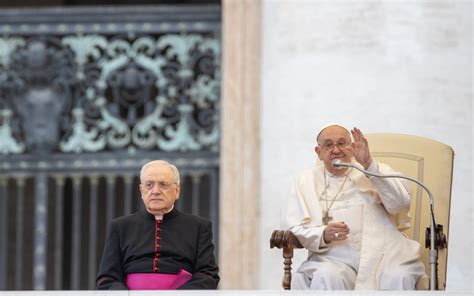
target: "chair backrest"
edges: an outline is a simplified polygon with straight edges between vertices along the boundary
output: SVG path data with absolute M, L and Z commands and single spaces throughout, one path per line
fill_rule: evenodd
M 414 178 L 426 185 L 432 192 L 434 199 L 435 220 L 437 224 L 442 224 L 447 238 L 449 233 L 449 220 L 453 165 L 454 153 L 452 148 L 446 144 L 422 137 L 402 134 L 381 133 L 379 134 L 366 134 L 369 144 L 371 154 L 377 161 L 385 163 L 406 176 Z M 412 200 L 410 214 L 412 219 L 410 228 L 404 231 L 409 237 L 420 242 L 422 247 L 421 256 L 426 268 L 427 274 L 429 274 L 429 249 L 425 247 L 425 228 L 430 226 L 429 213 L 429 198 L 423 189 L 410 181 Z M 439 288 L 444 289 L 446 285 L 447 248 L 439 250 L 438 269 Z

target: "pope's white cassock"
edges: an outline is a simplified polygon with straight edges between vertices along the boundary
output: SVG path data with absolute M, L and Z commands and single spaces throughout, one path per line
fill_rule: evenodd
M 424 267 L 420 260 L 420 246 L 418 242 L 409 239 L 399 231 L 408 228 L 410 220 L 408 214 L 410 203 L 410 195 L 402 180 L 394 178 L 388 179 L 369 177 L 354 169 L 349 170 L 344 176 L 331 175 L 319 161 L 316 166 L 301 173 L 294 181 L 290 189 L 290 194 L 283 212 L 283 227 L 292 231 L 308 251 L 308 260 L 304 261 L 292 278 L 292 289 L 325 289 L 330 290 L 353 289 L 414 289 L 416 282 L 424 274 Z M 336 241 L 326 244 L 322 237 L 325 226 L 322 222 L 322 214 L 328 209 L 333 222 L 343 222 L 348 225 L 350 232 L 347 239 Z M 388 174 L 399 174 L 388 166 L 373 160 L 368 169 L 369 172 Z

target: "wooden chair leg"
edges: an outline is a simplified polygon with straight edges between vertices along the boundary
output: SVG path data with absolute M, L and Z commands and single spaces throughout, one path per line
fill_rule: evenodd
M 282 285 L 285 290 L 290 290 L 291 288 L 291 280 L 292 276 L 291 272 L 292 268 L 291 266 L 292 264 L 293 252 L 293 248 L 283 248 L 284 268 L 284 273 Z

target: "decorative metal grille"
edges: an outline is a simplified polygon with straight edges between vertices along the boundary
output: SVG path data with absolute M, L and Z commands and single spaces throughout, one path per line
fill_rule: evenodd
M 187 6 L 165 7 L 78 8 L 30 10 L 5 10 L 0 12 L 0 258 L 0 289 L 89 289 L 94 287 L 94 280 L 102 250 L 106 227 L 113 217 L 129 213 L 141 207 L 138 189 L 138 169 L 146 162 L 153 159 L 166 159 L 176 164 L 182 174 L 182 197 L 176 207 L 210 218 L 217 234 L 220 85 L 220 8 L 213 6 L 191 7 Z

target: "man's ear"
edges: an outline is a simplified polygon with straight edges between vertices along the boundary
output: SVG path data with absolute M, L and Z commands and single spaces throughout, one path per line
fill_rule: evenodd
M 176 199 L 177 201 L 180 197 L 180 186 L 178 183 L 176 186 Z
M 314 147 L 316 148 L 314 149 L 316 153 L 317 154 L 319 159 L 321 160 L 320 154 L 321 150 L 321 149 L 318 145 Z

